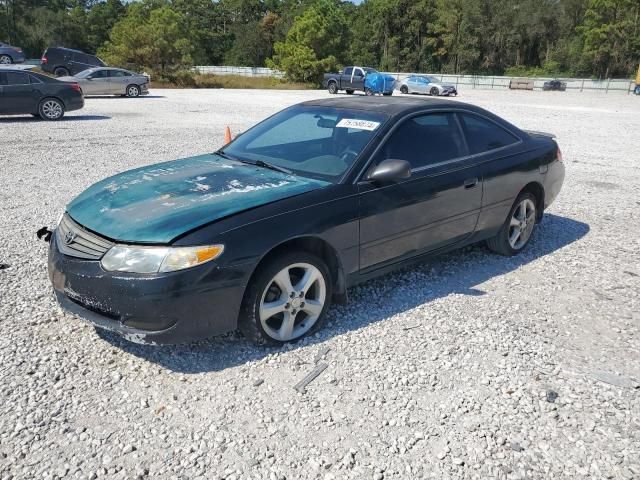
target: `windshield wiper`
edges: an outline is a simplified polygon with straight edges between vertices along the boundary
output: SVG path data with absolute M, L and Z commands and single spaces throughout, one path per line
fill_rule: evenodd
M 219 150 L 214 153 L 221 156 L 224 158 L 232 160 L 251 165 L 257 166 L 274 170 L 282 173 L 289 174 L 293 174 L 293 172 L 287 168 L 268 163 L 262 160 L 251 161 L 230 156 L 223 151 L 225 150 Z
M 267 168 L 287 174 L 292 174 L 293 172 L 287 168 L 272 164 L 265 162 L 261 160 L 257 160 L 254 162 L 246 162 L 249 163 L 253 163 L 254 165 L 262 167 Z

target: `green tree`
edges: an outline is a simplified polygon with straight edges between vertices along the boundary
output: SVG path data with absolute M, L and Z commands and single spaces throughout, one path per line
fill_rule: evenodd
M 295 20 L 284 42 L 275 42 L 273 57 L 267 61 L 267 65 L 285 71 L 288 78 L 294 81 L 319 81 L 322 73 L 334 68 L 344 55 L 344 46 L 348 41 L 348 35 L 347 22 L 337 0 L 319 0 L 307 9 L 304 14 Z

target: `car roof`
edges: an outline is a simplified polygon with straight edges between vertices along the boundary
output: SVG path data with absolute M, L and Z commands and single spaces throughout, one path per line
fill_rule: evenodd
M 346 97 L 312 100 L 301 103 L 300 105 L 315 106 L 360 110 L 373 112 L 384 113 L 391 116 L 402 115 L 416 111 L 454 107 L 462 108 L 474 111 L 482 111 L 478 107 L 462 102 L 449 100 L 441 98 L 429 98 L 425 99 L 408 97 L 387 97 L 365 96 L 352 96 Z
M 81 53 L 89 55 L 92 55 L 77 49 L 75 49 L 64 47 L 56 46 L 54 47 L 48 47 L 47 50 L 55 50 L 55 49 L 59 50 L 63 50 L 72 52 Z

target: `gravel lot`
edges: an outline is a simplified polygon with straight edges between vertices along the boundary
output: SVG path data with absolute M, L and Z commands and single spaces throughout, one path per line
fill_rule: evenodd
M 180 347 L 144 347 L 101 333 L 57 308 L 46 274 L 46 244 L 35 239 L 38 227 L 53 224 L 67 202 L 91 183 L 125 169 L 213 150 L 221 144 L 226 123 L 235 133 L 289 104 L 329 94 L 320 91 L 156 90 L 146 99 L 89 98 L 83 110 L 71 113 L 60 123 L 45 123 L 28 117 L 0 118 L 1 213 L 0 272 L 0 478 L 159 478 L 292 479 L 640 478 L 640 98 L 621 94 L 463 91 L 459 99 L 486 107 L 524 128 L 556 132 L 568 168 L 564 189 L 537 229 L 528 250 L 514 259 L 495 256 L 482 246 L 472 247 L 352 289 L 350 305 L 331 309 L 329 326 L 314 338 L 280 349 L 255 348 L 236 333 Z M 328 367 L 301 395 L 292 389 L 322 354 Z

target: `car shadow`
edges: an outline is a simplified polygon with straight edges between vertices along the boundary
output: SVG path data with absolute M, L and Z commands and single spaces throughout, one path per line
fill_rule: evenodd
M 524 252 L 513 257 L 503 257 L 492 253 L 482 244 L 478 244 L 438 256 L 410 268 L 403 269 L 364 283 L 349 290 L 350 299 L 348 305 L 335 305 L 328 312 L 327 325 L 314 336 L 283 347 L 255 347 L 236 332 L 189 344 L 172 346 L 150 346 L 131 343 L 117 335 L 100 329 L 95 329 L 99 336 L 112 345 L 130 354 L 157 364 L 172 371 L 190 374 L 217 371 L 256 360 L 283 349 L 294 350 L 301 347 L 321 343 L 329 338 L 359 329 L 402 312 L 452 294 L 463 294 L 472 297 L 486 294 L 476 287 L 494 277 L 500 276 L 565 247 L 583 238 L 589 231 L 589 226 L 582 222 L 548 213 L 534 232 L 532 240 Z
M 61 122 L 65 123 L 75 121 L 90 121 L 107 120 L 112 118 L 110 116 L 100 115 L 68 115 L 59 120 L 50 122 L 54 124 Z M 0 123 L 25 123 L 48 122 L 38 117 L 34 117 L 32 116 L 28 117 L 18 116 L 12 117 L 6 117 L 0 118 Z

